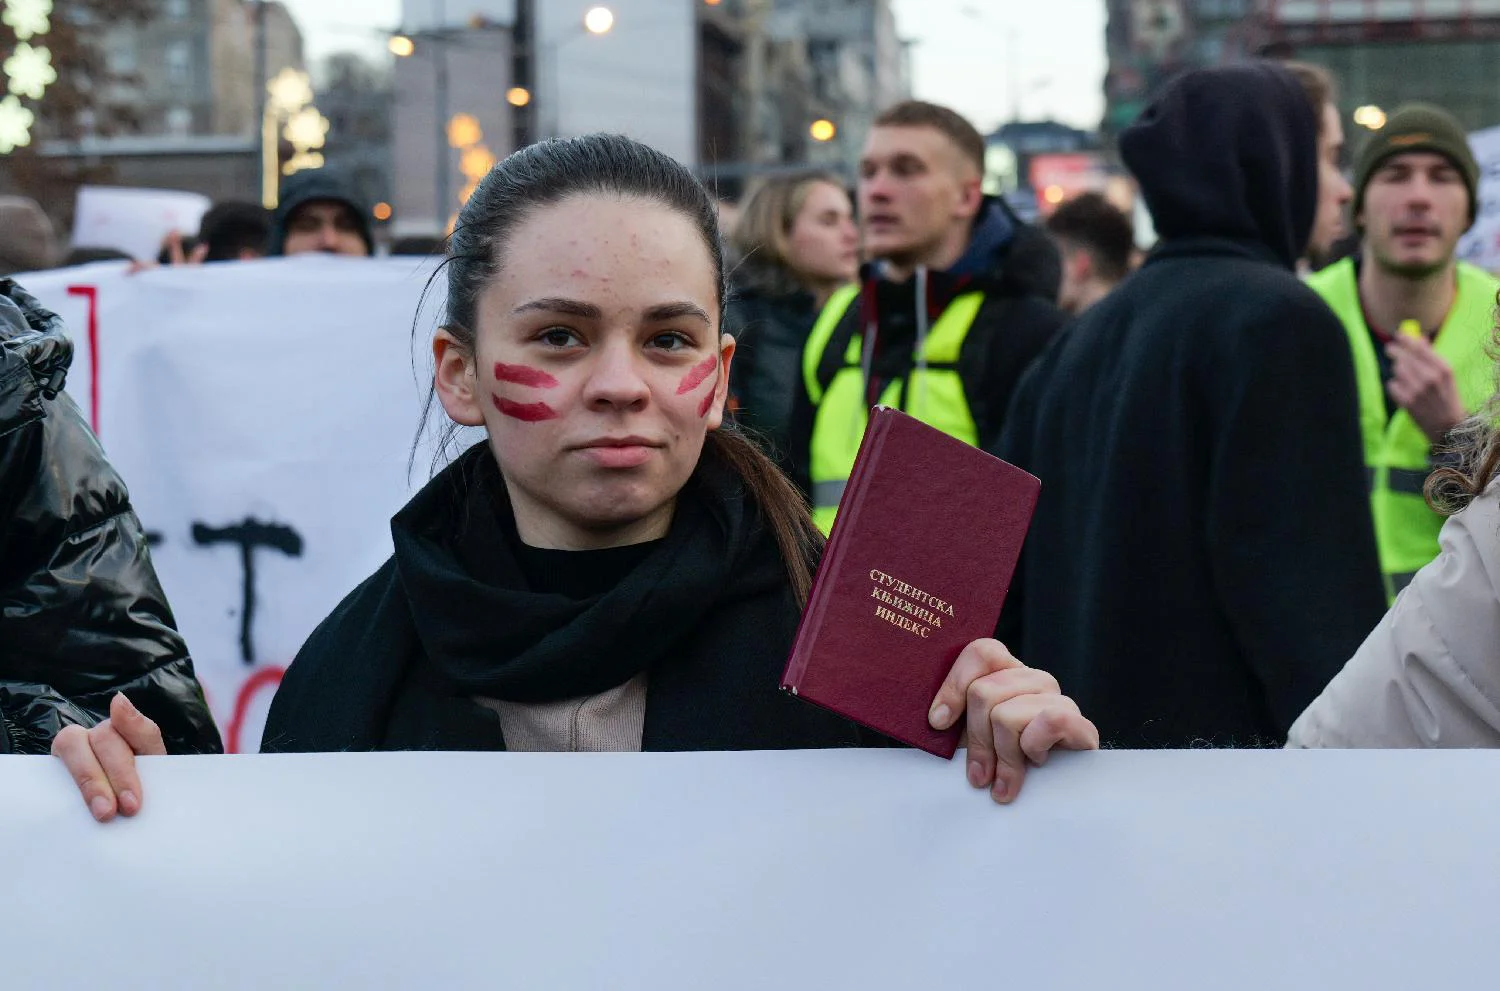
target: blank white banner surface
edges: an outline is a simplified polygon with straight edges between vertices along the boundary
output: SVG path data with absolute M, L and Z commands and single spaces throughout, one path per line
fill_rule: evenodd
M 93 824 L 60 763 L 47 758 L 0 758 L 0 985 L 9 990 L 67 986 L 263 988 L 316 987 L 675 988 L 1326 989 L 1493 987 L 1499 979 L 1500 752 L 1114 752 L 1062 756 L 1030 776 L 1017 804 L 1001 809 L 962 782 L 962 767 L 904 750 L 675 755 L 403 754 L 152 758 L 143 762 L 147 810 L 135 820 Z

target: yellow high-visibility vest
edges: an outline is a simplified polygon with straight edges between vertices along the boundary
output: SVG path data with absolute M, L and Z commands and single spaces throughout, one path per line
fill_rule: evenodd
M 818 380 L 818 370 L 836 327 L 859 293 L 857 285 L 836 291 L 822 310 L 808 338 L 803 357 L 804 384 L 816 410 L 811 438 L 810 469 L 814 521 L 825 534 L 830 532 L 867 424 L 869 408 L 861 365 L 863 334 L 855 333 L 845 349 L 843 363 L 825 389 Z M 959 354 L 983 302 L 983 292 L 969 292 L 954 298 L 934 324 L 923 345 L 924 368 L 913 368 L 907 377 L 891 381 L 882 391 L 878 404 L 897 408 L 958 439 L 977 447 L 978 433 L 957 368 Z
M 1393 599 L 1415 573 L 1438 555 L 1442 517 L 1428 507 L 1422 492 L 1431 469 L 1431 441 L 1405 409 L 1389 415 L 1375 344 L 1364 320 L 1353 259 L 1345 259 L 1309 277 L 1308 285 L 1320 294 L 1344 325 L 1351 348 L 1359 394 L 1360 420 L 1375 531 L 1388 597 Z M 1433 343 L 1434 350 L 1451 365 L 1465 410 L 1479 409 L 1494 389 L 1494 362 L 1485 350 L 1494 333 L 1496 296 L 1500 281 L 1474 266 L 1461 262 L 1457 267 L 1457 293 L 1453 305 Z

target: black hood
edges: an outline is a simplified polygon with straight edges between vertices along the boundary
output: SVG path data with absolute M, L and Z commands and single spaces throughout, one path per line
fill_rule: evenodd
M 355 193 L 351 184 L 335 171 L 324 168 L 297 172 L 283 183 L 278 206 L 273 216 L 267 254 L 274 257 L 284 255 L 288 222 L 293 212 L 303 205 L 311 202 L 328 201 L 344 204 L 350 207 L 357 218 L 359 233 L 370 253 L 374 253 L 374 244 L 368 208 Z
M 1161 238 L 1218 237 L 1264 245 L 1289 269 L 1305 251 L 1315 218 L 1318 194 L 1317 140 L 1319 121 L 1303 89 L 1290 72 L 1271 62 L 1248 63 L 1188 71 L 1171 82 L 1118 138 L 1121 156 L 1140 186 Z

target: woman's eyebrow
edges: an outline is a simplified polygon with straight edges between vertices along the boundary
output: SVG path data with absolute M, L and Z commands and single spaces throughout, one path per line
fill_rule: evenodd
M 589 319 L 597 320 L 602 318 L 602 311 L 599 307 L 586 302 L 560 297 L 544 297 L 523 303 L 512 310 L 512 315 L 518 315 L 530 312 L 541 312 L 562 313 Z
M 511 311 L 513 316 L 533 312 L 561 313 L 593 320 L 602 319 L 603 313 L 599 307 L 587 302 L 561 297 L 544 297 L 522 303 Z M 711 324 L 709 316 L 703 308 L 689 301 L 679 301 L 655 305 L 645 311 L 645 319 L 655 322 L 685 317 L 694 318 L 706 324 Z
M 645 314 L 648 321 L 663 321 L 675 319 L 681 317 L 689 317 L 699 320 L 705 324 L 711 324 L 710 318 L 703 308 L 689 301 L 680 301 L 656 305 L 648 309 Z

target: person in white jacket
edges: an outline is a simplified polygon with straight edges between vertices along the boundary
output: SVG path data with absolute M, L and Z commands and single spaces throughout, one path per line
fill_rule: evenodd
M 1459 428 L 1462 465 L 1437 471 L 1428 483 L 1428 498 L 1438 510 L 1453 513 L 1440 531 L 1440 555 L 1420 571 L 1343 669 L 1295 722 L 1289 733 L 1288 746 L 1334 748 L 1455 748 L 1500 747 L 1500 396 L 1497 392 L 1488 410 Z

